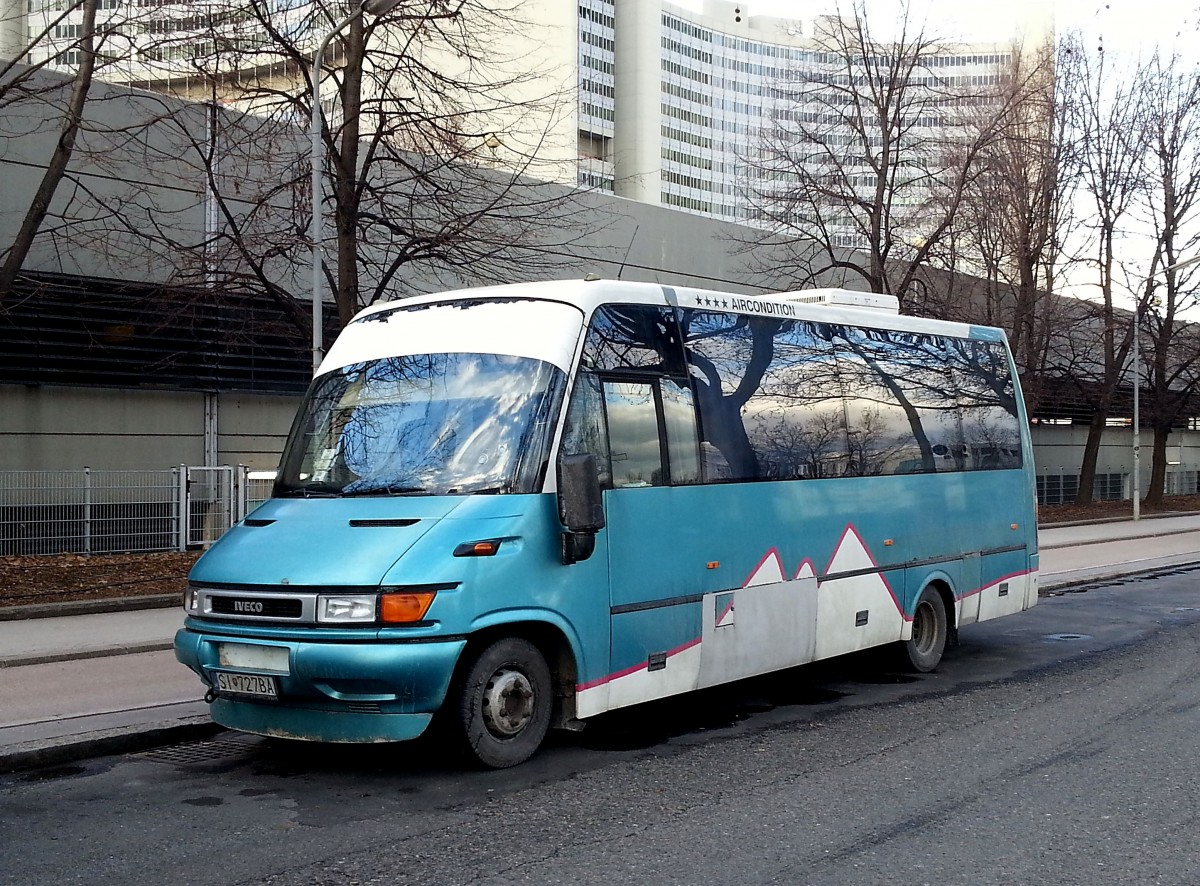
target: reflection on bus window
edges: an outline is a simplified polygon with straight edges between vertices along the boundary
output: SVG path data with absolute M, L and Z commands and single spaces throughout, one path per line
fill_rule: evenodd
M 663 486 L 662 453 L 652 386 L 648 383 L 606 382 L 604 386 L 613 487 Z
M 277 495 L 332 494 L 465 494 L 475 492 L 533 492 L 541 474 L 548 444 L 548 419 L 563 382 L 561 370 L 535 359 L 482 354 L 428 354 L 396 357 L 356 364 L 319 377 L 288 442 L 277 487 Z
M 663 379 L 660 385 L 661 396 L 668 451 L 668 461 L 672 485 L 688 485 L 700 482 L 700 465 L 695 414 L 690 390 L 669 379 Z
M 602 384 L 597 376 L 590 372 L 581 372 L 576 382 L 567 414 L 561 447 L 562 455 L 592 454 L 596 460 L 601 488 L 610 488 L 612 484 L 607 432 L 604 423 Z

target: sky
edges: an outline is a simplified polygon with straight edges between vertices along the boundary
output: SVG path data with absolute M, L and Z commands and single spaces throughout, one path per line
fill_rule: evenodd
M 924 23 L 926 33 L 947 41 L 980 42 L 1006 42 L 1022 31 L 1042 32 L 1051 21 L 1056 32 L 1079 31 L 1089 49 L 1102 45 L 1109 59 L 1120 58 L 1129 64 L 1148 57 L 1156 50 L 1179 53 L 1186 59 L 1194 59 L 1200 31 L 1200 0 L 908 0 L 911 22 Z M 738 3 L 743 15 L 766 15 L 806 21 L 816 16 L 851 7 L 851 0 L 794 0 L 746 0 Z M 900 5 L 896 0 L 864 0 L 873 33 L 885 40 L 888 23 L 895 21 Z M 1135 265 L 1141 255 L 1148 264 L 1149 240 L 1135 228 L 1139 222 L 1129 221 L 1133 227 L 1121 236 Z M 1080 265 L 1072 270 L 1068 284 L 1071 294 L 1087 297 L 1094 292 L 1093 272 Z M 700 11 L 704 0 L 670 0 L 677 5 Z
M 946 39 L 972 41 L 1006 41 L 1026 23 L 1052 19 L 1058 32 L 1079 28 L 1089 37 L 1103 40 L 1107 49 L 1118 49 L 1135 54 L 1150 52 L 1157 45 L 1194 43 L 1200 0 L 1003 0 L 910 0 L 911 15 L 919 20 L 923 16 L 933 32 Z M 744 14 L 806 19 L 834 10 L 839 4 L 833 0 L 747 0 L 742 5 Z M 866 0 L 868 15 L 877 10 L 878 21 L 885 22 L 895 17 L 898 6 L 896 0 Z M 672 0 L 678 5 L 696 10 L 702 7 L 702 0 Z M 842 7 L 847 9 L 851 0 L 843 0 Z

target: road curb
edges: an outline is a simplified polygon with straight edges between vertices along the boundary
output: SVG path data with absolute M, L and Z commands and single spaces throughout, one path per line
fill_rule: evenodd
M 86 759 L 142 751 L 169 744 L 207 739 L 226 730 L 206 717 L 192 717 L 185 721 L 163 725 L 125 727 L 50 743 L 42 742 L 31 743 L 26 747 L 19 745 L 0 751 L 0 775 L 10 774 L 53 766 L 60 766 Z
M 1049 529 L 1108 524 L 1126 522 L 1134 522 L 1129 515 L 1078 520 L 1070 521 L 1058 521 L 1038 524 L 1038 529 Z M 1196 516 L 1200 516 L 1200 511 L 1182 511 L 1178 512 L 1170 512 L 1141 514 L 1138 522 L 1170 518 Z
M 87 601 L 72 601 L 50 604 L 38 604 L 4 607 L 0 607 L 0 621 L 9 621 L 53 617 L 58 617 L 176 607 L 182 608 L 182 594 L 166 594 Z
M 1183 570 L 1200 568 L 1200 560 L 1192 559 L 1176 562 L 1164 562 L 1138 570 L 1114 572 L 1104 571 L 1052 583 L 1039 583 L 1039 597 L 1049 597 L 1078 592 L 1079 590 L 1099 585 L 1114 584 L 1128 580 L 1142 579 Z
M 0 658 L 0 669 L 104 657 L 119 655 L 164 651 L 173 649 L 173 643 L 168 641 L 136 644 L 125 644 L 60 653 L 51 653 L 21 657 Z

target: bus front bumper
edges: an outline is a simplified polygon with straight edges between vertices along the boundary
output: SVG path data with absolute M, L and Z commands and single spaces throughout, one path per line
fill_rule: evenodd
M 275 737 L 328 742 L 386 742 L 413 739 L 425 731 L 432 717 L 445 700 L 465 639 L 425 642 L 345 642 L 233 637 L 185 627 L 175 634 L 175 658 L 195 672 L 211 690 L 211 714 L 214 721 L 231 729 Z M 267 689 L 263 695 L 223 692 L 219 680 L 220 674 L 233 675 L 236 684 Z
M 323 710 L 297 706 L 267 705 L 261 703 L 218 697 L 212 704 L 210 710 L 213 721 L 229 729 L 271 737 L 322 742 L 375 743 L 404 741 L 417 738 L 426 730 L 432 718 L 431 713 L 361 713 L 348 710 Z

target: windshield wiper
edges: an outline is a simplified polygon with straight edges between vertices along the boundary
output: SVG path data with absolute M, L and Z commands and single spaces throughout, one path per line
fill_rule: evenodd
M 339 491 L 328 487 L 318 487 L 295 486 L 284 488 L 275 493 L 273 497 L 333 498 L 339 496 Z
M 341 492 L 343 497 L 358 497 L 383 494 L 390 495 L 433 495 L 433 493 L 423 487 L 413 486 L 376 485 L 370 487 L 353 489 Z

